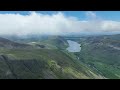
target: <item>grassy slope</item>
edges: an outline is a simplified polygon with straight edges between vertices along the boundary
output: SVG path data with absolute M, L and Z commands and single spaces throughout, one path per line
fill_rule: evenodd
M 0 78 L 15 78 L 19 79 L 23 78 L 27 79 L 34 78 L 42 79 L 46 78 L 58 78 L 60 79 L 65 78 L 63 79 L 71 78 L 69 79 L 76 78 L 94 78 L 95 74 L 90 72 L 93 72 L 88 69 L 88 68 L 83 65 L 78 61 L 73 59 L 70 54 L 64 51 L 55 50 L 45 49 L 38 49 L 40 50 L 33 49 L 29 50 L 21 49 L 1 49 L 0 52 L 1 55 L 0 56 L 1 60 L 0 58 Z M 96 77 L 99 78 L 101 77 Z
M 84 49 L 82 49 L 83 54 L 76 53 L 76 54 L 80 55 L 80 61 L 77 58 L 74 54 L 74 53 L 68 53 L 68 52 L 64 50 L 68 45 L 65 39 L 61 37 L 53 36 L 54 37 L 50 37 L 42 41 L 43 40 L 38 41 L 35 43 L 30 43 L 33 41 L 30 41 L 26 42 L 34 46 L 37 44 L 43 45 L 46 47 L 42 49 L 33 48 L 27 49 L 24 48 L 23 50 L 22 48 L 18 49 L 10 49 L 0 48 L 0 74 L 0 78 L 6 78 L 29 79 L 33 78 L 42 79 L 47 79 L 51 78 L 56 79 L 65 79 L 70 78 L 68 79 L 86 78 L 84 79 L 93 78 L 105 78 L 99 73 L 98 73 L 90 67 L 88 67 L 86 63 L 80 62 L 82 61 L 88 61 L 91 59 L 91 55 L 89 55 L 86 54 L 90 53 L 85 49 L 87 49 L 87 45 Z M 24 43 L 26 43 L 25 41 Z M 85 56 L 87 55 L 87 57 Z
M 27 42 L 24 41 L 24 43 L 26 43 L 33 46 L 34 47 L 36 47 L 36 45 L 43 45 L 46 47 L 43 49 L 56 49 L 63 50 L 67 48 L 68 47 L 68 43 L 67 42 L 63 37 L 59 36 L 49 36 L 44 39 L 39 39 L 41 40 L 38 39 L 37 41 L 31 40 L 27 40 Z
M 111 38 L 109 35 L 109 40 L 102 37 L 94 38 L 88 38 L 82 42 L 81 41 L 82 45 L 82 49 L 80 53 L 77 53 L 75 54 L 81 58 L 79 59 L 85 63 L 96 72 L 106 77 L 107 78 L 120 78 L 120 52 L 119 50 L 115 50 L 114 48 L 108 47 L 108 44 L 113 44 L 113 41 L 115 41 L 117 40 L 117 43 L 116 44 L 114 43 L 114 45 L 117 45 L 117 46 L 120 45 L 118 38 L 114 36 L 114 39 L 115 40 L 112 39 L 113 35 Z

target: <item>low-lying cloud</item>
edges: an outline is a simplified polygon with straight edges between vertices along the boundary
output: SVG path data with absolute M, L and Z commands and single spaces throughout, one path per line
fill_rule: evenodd
M 120 33 L 120 22 L 117 21 L 107 20 L 98 19 L 96 14 L 93 12 L 89 12 L 91 11 L 87 12 L 86 11 L 86 16 L 90 18 L 86 20 L 80 20 L 76 17 L 68 16 L 65 15 L 61 12 L 55 13 L 51 15 L 47 14 L 43 14 L 34 12 L 30 12 L 30 14 L 29 15 L 13 14 L 0 14 L 0 35 L 9 34 L 21 35 L 34 34 L 45 34 L 58 35 L 72 33 L 94 33 Z

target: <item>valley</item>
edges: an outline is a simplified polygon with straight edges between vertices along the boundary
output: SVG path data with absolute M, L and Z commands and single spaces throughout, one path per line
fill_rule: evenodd
M 120 11 L 0 11 L 0 79 L 120 79 Z
M 0 79 L 110 79 L 114 78 L 115 79 L 120 78 L 120 66 L 119 68 L 120 62 L 120 55 L 119 44 L 120 46 L 119 40 L 114 39 L 109 39 L 110 36 L 101 36 L 81 37 L 73 37 L 74 39 L 68 37 L 60 36 L 48 36 L 49 38 L 42 39 L 36 38 L 36 41 L 29 39 L 21 40 L 25 42 L 20 42 L 20 39 L 14 41 L 3 38 L 0 39 Z M 117 43 L 112 43 L 115 42 Z

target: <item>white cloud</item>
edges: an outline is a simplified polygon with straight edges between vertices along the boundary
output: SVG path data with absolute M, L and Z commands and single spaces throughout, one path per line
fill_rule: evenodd
M 96 16 L 95 12 L 89 11 L 88 12 L 87 10 L 86 15 L 89 19 L 96 19 L 97 16 Z
M 115 21 L 101 20 L 97 19 L 97 15 L 95 13 L 91 12 L 86 12 L 87 16 L 93 17 L 92 18 L 92 20 L 82 21 L 78 20 L 76 17 L 68 17 L 63 14 L 64 13 L 59 12 L 55 14 L 50 15 L 46 14 L 43 14 L 34 12 L 30 12 L 30 14 L 29 15 L 13 14 L 0 14 L 0 34 L 10 34 L 23 35 L 39 33 L 40 34 L 57 34 L 74 33 L 98 33 L 102 32 L 100 33 L 108 32 L 106 33 L 115 32 L 120 32 L 120 22 Z

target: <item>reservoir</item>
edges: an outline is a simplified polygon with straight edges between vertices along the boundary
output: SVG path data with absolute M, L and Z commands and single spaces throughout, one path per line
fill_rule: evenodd
M 70 52 L 80 52 L 81 48 L 81 44 L 80 44 L 76 42 L 71 40 L 67 40 L 67 41 L 69 45 L 70 46 L 66 49 Z

